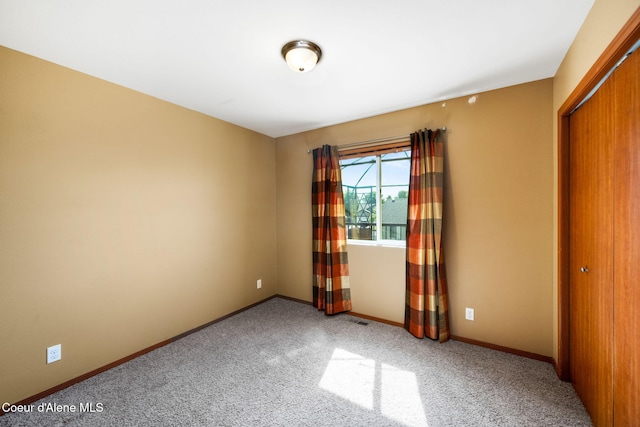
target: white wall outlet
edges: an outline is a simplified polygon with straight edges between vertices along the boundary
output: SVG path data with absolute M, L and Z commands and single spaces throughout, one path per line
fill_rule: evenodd
M 257 281 L 257 289 L 260 289 L 262 286 L 262 281 L 263 280 L 259 279 Z
M 47 364 L 48 364 L 61 360 L 61 344 L 58 344 L 47 348 Z
M 472 308 L 466 308 L 465 311 L 465 319 L 467 320 L 474 321 L 474 309 Z

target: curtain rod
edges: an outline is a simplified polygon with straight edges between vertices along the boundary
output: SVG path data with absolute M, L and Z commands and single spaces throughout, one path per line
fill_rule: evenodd
M 383 138 L 363 141 L 342 145 L 337 148 L 344 149 L 375 144 L 388 142 L 401 141 L 405 139 L 409 139 L 411 135 L 399 135 L 401 136 L 389 137 Z M 439 129 L 443 132 L 446 132 L 447 128 L 443 127 Z M 312 149 L 308 149 L 308 153 L 311 153 Z

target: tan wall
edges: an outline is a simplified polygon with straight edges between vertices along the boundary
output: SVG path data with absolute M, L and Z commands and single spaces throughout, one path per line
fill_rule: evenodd
M 310 202 L 311 148 L 410 133 L 418 128 L 447 126 L 446 251 L 450 286 L 452 334 L 556 357 L 556 233 L 555 203 L 556 161 L 555 112 L 636 8 L 639 0 L 597 0 L 553 82 L 546 80 L 485 93 L 471 106 L 462 98 L 410 109 L 278 139 L 274 149 L 273 139 L 1 47 L 0 112 L 0 351 L 0 402 L 20 400 L 276 293 L 311 301 Z M 404 249 L 349 245 L 355 311 L 401 323 L 404 303 Z M 45 365 L 45 347 L 63 344 L 63 361 Z M 463 320 L 466 306 L 476 308 L 476 322 Z M 255 290 L 255 279 L 263 278 L 263 290 Z
M 0 402 L 16 402 L 267 297 L 276 293 L 275 196 L 275 140 L 206 116 L 2 47 L 0 49 Z M 45 364 L 45 347 L 61 343 L 63 360 L 49 365 Z M 256 278 L 263 278 L 263 289 L 256 291 Z
M 599 57 L 640 5 L 640 0 L 596 0 L 582 27 L 565 57 L 554 78 L 553 101 L 554 169 L 554 231 L 554 259 L 553 326 L 554 339 L 553 356 L 557 359 L 558 320 L 557 313 L 557 286 L 558 282 L 557 267 L 557 208 L 557 113 L 559 109 Z
M 552 226 L 552 176 L 552 81 L 549 79 L 480 94 L 476 104 L 470 105 L 467 97 L 447 101 L 445 107 L 437 103 L 276 139 L 277 159 L 278 293 L 311 301 L 311 236 L 310 185 L 312 162 L 308 150 L 324 144 L 340 145 L 365 140 L 407 134 L 424 127 L 447 127 L 447 147 L 445 203 L 445 251 L 449 278 L 452 334 L 550 356 L 552 352 Z M 398 322 L 404 319 L 404 249 L 360 246 L 351 243 L 349 250 L 353 304 L 353 311 Z M 464 320 L 465 307 L 476 308 L 476 320 L 472 322 Z

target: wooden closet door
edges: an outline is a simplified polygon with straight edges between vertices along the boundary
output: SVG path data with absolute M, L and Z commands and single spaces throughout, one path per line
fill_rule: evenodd
M 597 427 L 611 425 L 613 404 L 612 387 L 613 303 L 613 156 L 613 136 L 612 115 L 610 100 L 614 90 L 610 78 L 589 100 L 570 116 L 570 217 L 569 221 L 570 233 L 569 279 L 570 287 L 570 371 L 573 385 Z
M 640 49 L 629 56 L 612 75 L 616 87 L 615 130 L 614 211 L 614 327 L 614 425 L 619 426 L 640 425 L 640 172 Z

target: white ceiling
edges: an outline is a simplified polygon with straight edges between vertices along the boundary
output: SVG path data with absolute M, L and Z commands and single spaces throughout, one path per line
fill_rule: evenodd
M 201 0 L 0 0 L 0 44 L 259 132 L 277 137 L 415 106 L 545 78 L 553 76 L 595 0 Z M 301 74 L 290 71 L 279 53 L 285 42 L 301 38 L 316 42 L 323 50 L 322 60 L 312 72 Z

